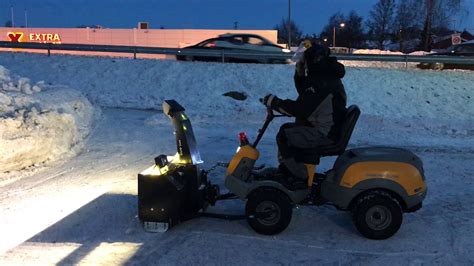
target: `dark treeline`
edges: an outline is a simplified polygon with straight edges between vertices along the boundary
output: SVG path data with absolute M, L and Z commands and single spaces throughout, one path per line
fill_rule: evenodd
M 283 19 L 275 28 L 278 32 L 280 43 L 287 43 L 289 25 L 291 30 L 292 45 L 297 45 L 302 39 L 313 38 L 326 45 L 353 48 L 365 48 L 394 49 L 406 52 L 416 50 L 430 51 L 434 36 L 442 36 L 450 34 L 456 31 L 456 24 L 460 24 L 462 18 L 468 14 L 463 0 L 379 0 L 372 8 L 366 21 L 354 11 L 344 14 L 339 12 L 332 15 L 329 19 L 327 24 L 319 34 L 303 35 L 296 22 Z

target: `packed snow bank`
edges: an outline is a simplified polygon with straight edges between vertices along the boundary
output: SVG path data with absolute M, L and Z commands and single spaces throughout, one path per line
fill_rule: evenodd
M 34 79 L 44 79 L 50 82 L 64 84 L 82 91 L 92 102 L 105 107 L 152 109 L 161 109 L 163 99 L 176 99 L 185 107 L 195 122 L 202 121 L 220 122 L 225 121 L 256 121 L 260 122 L 264 109 L 258 99 L 270 92 L 282 98 L 297 98 L 293 83 L 294 65 L 234 64 L 121 59 L 61 56 L 49 57 L 31 54 L 0 54 L 0 61 L 15 70 Z M 439 128 L 443 134 L 454 131 L 464 135 L 471 134 L 474 114 L 474 91 L 472 87 L 474 76 L 471 72 L 453 71 L 413 71 L 348 67 L 344 80 L 350 104 L 356 104 L 361 107 L 363 115 L 385 120 L 397 120 L 402 127 L 418 126 L 430 129 Z M 247 100 L 239 101 L 222 95 L 230 91 L 246 92 Z
M 408 64 L 401 62 L 388 62 L 368 61 L 342 61 L 346 66 L 353 67 L 379 68 L 386 68 L 397 69 L 404 68 L 408 67 L 408 68 L 412 69 L 416 68 L 417 63 L 408 63 Z M 394 52 L 386 50 L 372 49 L 359 49 L 353 51 L 353 54 L 357 54 L 386 55 L 405 55 L 401 52 Z
M 380 54 L 389 55 L 404 55 L 404 53 L 397 51 L 396 52 L 387 50 L 373 49 L 359 49 L 353 51 L 353 54 L 373 54 L 382 55 Z
M 68 154 L 74 153 L 79 146 L 78 144 L 86 137 L 89 132 L 93 118 L 93 108 L 89 101 L 78 91 L 63 87 L 55 87 L 39 82 L 33 85 L 28 78 L 11 75 L 9 70 L 0 65 L 0 173 L 23 169 L 27 167 L 49 161 L 54 161 Z
M 397 62 L 361 61 L 343 61 L 346 66 L 355 67 L 378 68 L 402 69 L 406 68 L 411 69 L 417 69 L 418 63 L 409 62 L 411 63 Z M 404 53 L 397 51 L 393 51 L 374 49 L 360 49 L 354 51 L 353 54 L 361 54 L 384 55 L 405 55 Z M 429 54 L 428 52 L 422 51 L 416 51 L 409 54 L 409 55 L 413 55 L 422 56 Z

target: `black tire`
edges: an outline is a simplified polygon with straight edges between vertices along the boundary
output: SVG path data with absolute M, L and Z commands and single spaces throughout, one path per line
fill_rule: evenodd
M 442 63 L 434 63 L 432 64 L 432 68 L 433 70 L 437 70 L 439 71 L 444 69 L 444 64 Z
M 361 234 L 370 239 L 380 240 L 389 238 L 395 234 L 399 229 L 402 223 L 403 217 L 403 212 L 399 202 L 387 192 L 380 190 L 374 190 L 358 198 L 352 207 L 352 215 L 355 226 Z
M 267 188 L 265 189 L 259 189 L 251 193 L 246 204 L 246 215 L 247 221 L 252 229 L 253 229 L 258 233 L 266 235 L 274 235 L 279 233 L 286 229 L 290 222 L 292 217 L 292 205 L 290 200 L 286 194 L 276 189 Z

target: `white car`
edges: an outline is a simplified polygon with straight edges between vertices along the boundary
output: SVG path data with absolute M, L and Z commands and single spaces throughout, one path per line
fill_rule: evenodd
M 224 62 L 265 63 L 288 63 L 289 59 L 273 58 L 263 58 L 250 55 L 231 55 L 225 56 L 225 51 L 247 51 L 251 53 L 260 52 L 279 52 L 283 54 L 291 53 L 291 51 L 275 44 L 268 40 L 258 35 L 252 34 L 225 34 L 215 38 L 208 39 L 192 46 L 185 47 L 184 49 L 220 50 L 224 51 Z M 198 56 L 186 56 L 178 55 L 176 59 L 184 61 L 222 61 L 222 57 Z

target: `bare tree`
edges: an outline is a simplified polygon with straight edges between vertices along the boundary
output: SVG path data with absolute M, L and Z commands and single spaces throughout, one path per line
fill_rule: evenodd
M 362 48 L 366 45 L 364 44 L 365 38 L 365 34 L 363 30 L 363 18 L 356 13 L 355 11 L 351 11 L 348 16 L 345 29 L 342 33 L 342 38 L 340 38 L 344 46 L 351 48 Z
M 419 19 L 419 15 L 421 12 L 423 7 L 423 3 L 418 0 L 399 0 L 397 7 L 395 18 L 394 33 L 395 38 L 399 43 L 400 51 L 406 51 L 405 43 L 410 40 L 417 39 L 420 32 L 420 27 L 421 23 Z
M 283 19 L 282 19 L 280 23 L 273 28 L 278 31 L 278 42 L 281 43 L 286 43 L 288 40 L 288 29 L 290 28 L 291 32 L 291 36 L 292 44 L 290 45 L 297 45 L 296 41 L 301 39 L 302 33 L 300 29 L 293 20 Z
M 369 20 L 367 23 L 372 39 L 376 41 L 377 45 L 380 49 L 384 49 L 384 43 L 390 36 L 393 31 L 392 29 L 394 18 L 396 5 L 395 0 L 379 0 L 374 6 L 370 13 Z
M 332 15 L 329 19 L 328 24 L 324 28 L 320 35 L 320 39 L 322 44 L 328 45 L 330 41 L 334 34 L 338 35 L 336 39 L 337 39 L 336 46 L 346 47 L 353 48 L 361 48 L 365 46 L 365 34 L 363 30 L 363 18 L 356 13 L 355 11 L 351 11 L 347 16 L 339 12 Z M 340 23 L 344 23 L 344 27 L 340 27 Z
M 431 48 L 433 30 L 439 28 L 439 29 L 447 27 L 452 19 L 463 10 L 463 0 L 423 0 L 423 9 L 424 13 L 423 16 L 424 24 L 422 35 L 422 39 L 420 44 L 420 48 L 428 52 Z
M 332 39 L 334 32 L 335 34 L 334 29 L 337 29 L 336 33 L 339 37 L 340 33 L 340 24 L 346 22 L 346 17 L 341 12 L 337 12 L 330 17 L 328 23 L 323 29 L 324 30 L 320 33 L 321 39 L 326 40 L 323 44 L 327 45 L 331 42 L 328 40 Z M 342 46 L 338 41 L 337 44 Z

